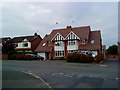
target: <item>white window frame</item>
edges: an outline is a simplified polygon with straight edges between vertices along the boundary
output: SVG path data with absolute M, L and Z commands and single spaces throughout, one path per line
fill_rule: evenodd
M 64 57 L 64 51 L 55 51 L 55 57 Z
M 23 46 L 22 44 L 23 47 L 28 47 L 28 42 L 23 42 Z M 24 45 L 27 44 L 27 46 Z
M 56 41 L 55 44 L 55 46 L 62 46 L 62 43 L 64 42 L 60 41 Z
M 71 40 L 69 41 L 68 42 L 68 46 L 76 45 L 76 40 Z

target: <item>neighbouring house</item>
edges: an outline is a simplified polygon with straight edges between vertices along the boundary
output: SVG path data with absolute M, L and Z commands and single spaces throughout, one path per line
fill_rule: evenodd
M 30 36 L 24 36 L 16 37 L 12 38 L 12 40 L 16 47 L 15 50 L 18 52 L 24 52 L 22 51 L 27 52 L 34 52 L 37 47 L 40 43 L 42 39 L 40 36 L 40 34 L 39 36 L 36 32 L 34 35 Z
M 100 30 L 92 31 L 91 30 L 90 26 L 78 27 L 76 27 L 72 28 L 71 26 L 67 26 L 67 28 L 61 29 L 57 29 L 53 30 L 50 34 L 45 36 L 44 38 L 38 46 L 35 51 L 39 53 L 37 54 L 40 55 L 44 57 L 46 59 L 56 59 L 60 58 L 59 59 L 67 56 L 69 52 L 70 53 L 75 52 L 75 51 L 79 52 L 83 52 L 90 51 L 94 54 L 97 55 L 98 52 L 102 52 L 102 43 L 101 34 Z
M 11 38 L 9 37 L 3 37 L 5 38 L 0 38 L 0 53 L 2 53 L 2 49 L 3 43 L 7 41 L 7 40 L 11 40 Z

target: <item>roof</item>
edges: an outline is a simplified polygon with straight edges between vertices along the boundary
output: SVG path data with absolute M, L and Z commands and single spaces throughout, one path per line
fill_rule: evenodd
M 30 42 L 34 41 L 37 37 L 41 38 L 42 39 L 39 35 L 34 35 L 30 36 L 25 36 L 15 37 L 12 39 L 14 43 L 22 42 L 25 38 L 26 39 Z M 35 34 L 36 34 L 36 33 L 35 32 Z
M 91 50 L 97 50 L 101 49 L 101 37 L 100 30 L 96 31 L 91 31 L 90 34 L 90 38 L 88 42 L 88 44 L 82 45 L 79 46 L 79 49 L 83 49 L 86 50 L 84 49 Z M 91 42 L 93 39 L 95 43 L 93 44 L 91 44 Z
M 43 44 L 49 42 L 47 41 L 51 41 L 54 36 L 58 33 L 59 33 L 65 38 L 71 31 L 75 33 L 79 38 L 84 38 L 88 40 L 89 40 L 89 44 L 85 45 L 82 45 L 78 48 L 81 49 L 91 49 L 89 50 L 93 49 L 92 50 L 94 49 L 95 50 L 100 48 L 101 40 L 101 36 L 100 31 L 90 31 L 90 26 L 86 26 L 82 27 L 79 27 L 71 28 L 67 29 L 69 28 L 59 29 L 57 29 L 53 30 L 50 34 L 45 36 L 44 38 L 38 46 L 35 51 L 40 52 L 46 52 L 50 51 L 51 47 L 50 46 L 46 44 L 44 47 Z M 91 39 L 92 40 L 95 40 L 95 44 L 90 44 Z M 68 29 L 72 29 L 70 30 Z
M 0 38 L 0 43 L 4 42 L 4 41 L 12 39 L 9 37 L 3 37 L 5 38 Z
M 44 43 L 49 43 L 47 42 L 50 38 L 50 35 L 46 35 L 38 46 L 35 51 L 45 52 L 49 52 L 51 47 L 47 44 L 45 44 L 44 48 L 43 46 Z
M 79 38 L 84 38 L 88 39 L 89 34 L 90 30 L 90 26 L 86 26 L 82 27 L 76 27 L 74 28 L 70 27 L 71 29 L 72 30 L 68 30 L 68 28 L 60 29 L 56 29 L 52 31 L 50 35 L 52 37 L 50 39 L 56 35 L 58 33 L 59 33 L 65 38 L 71 31 L 75 33 Z

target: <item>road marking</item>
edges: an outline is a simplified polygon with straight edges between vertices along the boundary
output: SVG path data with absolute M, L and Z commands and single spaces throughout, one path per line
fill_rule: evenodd
M 34 73 L 22 71 L 24 73 L 32 76 L 43 81 L 48 87 L 52 89 L 52 87 L 42 78 L 38 76 L 33 74 Z
M 106 65 L 99 65 L 102 66 L 108 66 Z
M 90 76 L 88 77 L 92 77 L 94 76 Z

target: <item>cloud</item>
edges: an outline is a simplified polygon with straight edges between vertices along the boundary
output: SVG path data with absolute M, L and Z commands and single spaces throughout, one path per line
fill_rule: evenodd
M 53 29 L 58 28 L 64 28 L 68 25 L 72 25 L 72 27 L 86 26 L 90 25 L 92 30 L 101 30 L 103 40 L 103 44 L 105 44 L 108 46 L 112 44 L 116 43 L 118 37 L 117 33 L 117 19 L 118 21 L 117 12 L 117 3 L 108 3 L 102 2 L 104 3 L 92 2 L 68 2 L 64 2 L 58 3 L 54 2 L 48 3 L 50 2 L 26 2 L 20 3 L 16 2 L 18 3 L 4 3 L 2 7 L 3 7 L 3 18 L 2 16 L 3 22 L 3 36 L 8 36 L 25 35 L 34 34 L 35 32 L 39 32 L 42 37 L 51 32 Z M 58 22 L 58 24 L 55 23 Z

